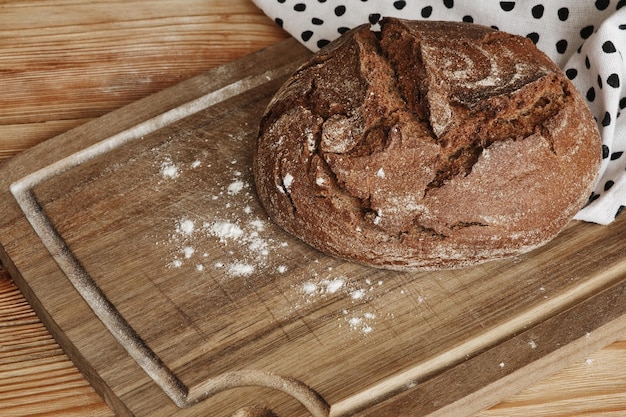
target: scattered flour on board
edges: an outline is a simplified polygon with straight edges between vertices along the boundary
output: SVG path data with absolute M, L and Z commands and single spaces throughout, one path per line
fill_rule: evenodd
M 205 223 L 204 226 L 208 230 L 210 234 L 218 238 L 221 242 L 225 242 L 229 239 L 238 239 L 243 236 L 244 232 L 237 224 L 226 221 L 218 221 L 211 223 Z
M 374 313 L 366 312 L 361 315 L 357 316 L 349 316 L 349 312 L 345 311 L 346 316 L 346 320 L 349 325 L 350 329 L 362 332 L 364 334 L 369 334 L 374 330 L 371 324 L 372 324 L 376 316 Z
M 233 195 L 237 194 L 242 191 L 245 185 L 246 185 L 243 181 L 239 180 L 236 180 L 231 183 L 227 188 L 228 194 Z
M 211 184 L 203 198 L 211 200 L 211 212 L 198 214 L 185 213 L 172 220 L 168 243 L 171 255 L 166 264 L 171 268 L 187 268 L 200 276 L 217 271 L 225 278 L 238 279 L 261 274 L 284 274 L 290 272 L 286 261 L 291 249 L 286 241 L 278 240 L 269 219 L 258 215 L 258 211 L 252 208 L 256 203 L 252 184 L 242 172 L 237 169 L 238 160 L 232 159 L 227 166 L 227 182 Z M 355 280 L 329 267 L 324 269 L 315 259 L 310 269 L 293 278 L 300 283 L 292 285 L 292 290 L 302 298 L 300 303 L 294 303 L 294 310 L 305 304 L 320 302 L 329 297 L 334 297 L 345 301 L 343 310 L 337 312 L 338 328 L 366 336 L 375 330 L 379 316 L 368 305 L 383 284 L 381 280 L 373 282 L 368 279 Z M 159 172 L 163 180 L 176 181 L 188 171 L 179 169 L 178 166 L 190 166 L 194 168 L 211 167 L 197 159 L 190 164 L 178 164 L 170 157 L 166 157 L 159 166 Z M 288 190 L 292 184 L 292 176 L 286 175 L 282 182 Z
M 195 228 L 195 224 L 192 220 L 185 218 L 183 218 L 179 220 L 179 221 L 176 225 L 176 229 L 178 233 L 181 233 L 185 235 L 191 235 L 193 232 Z
M 166 158 L 162 163 L 160 169 L 161 176 L 165 179 L 173 179 L 178 178 L 180 174 L 179 169 L 173 162 L 170 158 Z
M 268 219 L 260 217 L 252 208 L 254 197 L 253 187 L 247 177 L 239 168 L 237 159 L 231 159 L 226 166 L 226 175 L 219 178 L 231 178 L 224 182 L 210 183 L 203 198 L 211 199 L 211 212 L 194 215 L 187 213 L 172 221 L 174 230 L 170 233 L 169 244 L 173 247 L 168 265 L 175 268 L 193 267 L 198 274 L 218 270 L 226 276 L 235 277 L 249 276 L 257 273 L 272 273 L 285 274 L 288 269 L 282 258 L 289 249 L 287 242 L 276 240 L 268 229 Z M 176 163 L 171 155 L 161 159 L 159 170 L 160 175 L 164 180 L 177 181 L 185 171 L 179 170 L 178 166 L 189 166 L 195 168 L 212 166 L 197 159 L 190 164 Z
M 312 303 L 331 296 L 340 296 L 349 301 L 355 308 L 342 310 L 341 314 L 339 327 L 346 327 L 352 332 L 356 332 L 366 335 L 373 331 L 376 323 L 377 315 L 374 311 L 369 311 L 369 307 L 367 302 L 374 298 L 377 289 L 383 285 L 383 281 L 379 280 L 374 283 L 368 279 L 357 281 L 350 280 L 347 276 L 334 272 L 331 267 L 323 274 L 316 272 L 313 273 L 315 279 L 308 280 L 299 285 L 299 291 L 304 297 L 306 303 Z M 319 275 L 325 275 L 321 279 Z
M 255 270 L 255 268 L 253 265 L 241 262 L 236 262 L 231 264 L 228 268 L 229 273 L 233 276 L 243 276 L 252 274 Z

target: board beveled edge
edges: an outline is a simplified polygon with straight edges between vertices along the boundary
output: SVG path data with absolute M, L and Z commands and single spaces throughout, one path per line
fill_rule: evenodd
M 376 417 L 389 414 L 391 410 L 396 415 L 407 415 L 408 410 L 420 410 L 423 416 L 434 417 L 455 417 L 472 415 L 497 404 L 505 398 L 513 395 L 570 365 L 582 360 L 588 355 L 615 342 L 616 336 L 626 330 L 626 304 L 622 302 L 626 291 L 626 262 L 621 262 L 603 273 L 619 279 L 606 279 L 615 282 L 587 299 L 557 314 L 526 328 L 508 339 L 457 366 L 447 368 L 425 380 L 415 380 L 413 389 L 402 392 L 362 411 L 362 417 Z M 458 386 L 448 403 L 442 403 L 438 395 L 448 390 L 450 380 Z M 510 362 L 510 351 L 524 351 L 528 356 L 526 360 Z M 344 414 L 330 412 L 332 417 L 345 417 Z M 480 379 L 483 384 L 474 384 L 475 379 Z M 530 340 L 535 346 L 529 348 Z
M 253 385 L 277 389 L 295 398 L 315 417 L 326 417 L 330 407 L 319 394 L 300 381 L 263 371 L 244 371 L 232 372 L 202 381 L 195 386 L 187 387 L 144 341 L 101 290 L 76 257 L 39 204 L 33 192 L 34 187 L 48 180 L 127 144 L 239 94 L 291 73 L 295 69 L 292 63 L 260 73 L 251 75 L 210 92 L 102 140 L 42 168 L 10 184 L 9 189 L 30 225 L 61 270 L 79 294 L 119 344 L 168 397 L 180 408 L 186 408 L 201 402 L 220 392 L 237 387 Z

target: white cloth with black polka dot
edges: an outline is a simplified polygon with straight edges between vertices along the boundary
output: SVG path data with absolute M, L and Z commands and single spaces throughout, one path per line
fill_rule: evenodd
M 576 215 L 575 219 L 602 224 L 611 224 L 626 205 L 626 117 L 620 118 L 620 111 L 626 107 L 626 93 L 623 88 L 626 78 L 626 0 L 534 0 L 502 1 L 424 0 L 396 1 L 362 0 L 253 0 L 258 7 L 284 29 L 312 51 L 316 51 L 353 27 L 369 22 L 375 31 L 377 22 L 385 15 L 400 18 L 474 22 L 530 38 L 543 51 L 562 68 L 585 98 L 598 124 L 603 140 L 603 157 L 598 182 L 587 203 Z

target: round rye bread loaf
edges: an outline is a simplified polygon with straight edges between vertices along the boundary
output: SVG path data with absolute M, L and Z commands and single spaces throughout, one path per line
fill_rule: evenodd
M 523 253 L 551 241 L 586 202 L 594 185 L 601 161 L 601 143 L 597 126 L 587 106 L 563 72 L 528 39 L 470 23 L 414 21 L 385 18 L 378 33 L 366 25 L 351 30 L 320 51 L 294 73 L 273 97 L 262 119 L 254 157 L 254 173 L 258 197 L 272 220 L 285 230 L 327 254 L 377 267 L 400 270 L 425 270 L 457 268 Z

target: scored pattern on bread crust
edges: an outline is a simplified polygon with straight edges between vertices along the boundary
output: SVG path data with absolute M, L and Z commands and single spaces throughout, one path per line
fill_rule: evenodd
M 414 22 L 397 19 L 383 19 L 380 33 L 374 33 L 366 25 L 356 28 L 315 55 L 286 82 L 273 99 L 262 122 L 254 160 L 255 179 L 259 196 L 270 217 L 286 230 L 326 253 L 376 266 L 397 269 L 432 269 L 460 267 L 525 252 L 552 239 L 583 205 L 593 185 L 600 161 L 600 141 L 597 127 L 586 106 L 565 75 L 527 39 L 475 25 L 445 22 Z

